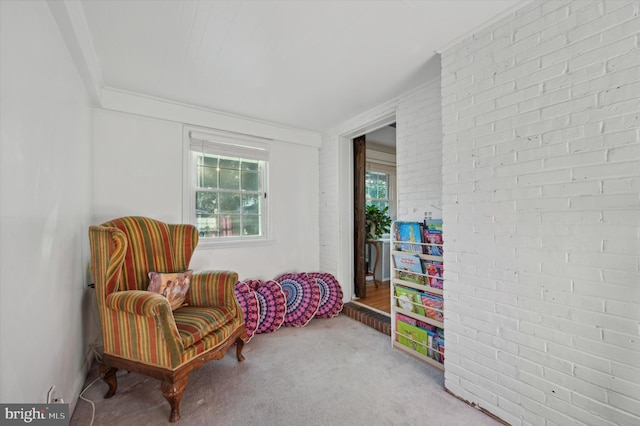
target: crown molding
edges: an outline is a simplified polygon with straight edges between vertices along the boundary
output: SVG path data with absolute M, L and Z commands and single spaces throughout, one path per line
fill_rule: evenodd
M 243 116 L 191 105 L 169 100 L 113 88 L 105 87 L 102 91 L 102 109 L 114 111 L 179 123 L 186 125 L 197 126 L 275 140 L 318 148 L 321 146 L 321 138 L 319 133 L 290 127 Z

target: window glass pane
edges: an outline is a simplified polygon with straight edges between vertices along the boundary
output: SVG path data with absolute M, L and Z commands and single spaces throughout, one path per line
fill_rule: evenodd
M 381 176 L 378 182 L 378 186 L 377 191 L 378 189 L 378 194 L 377 198 L 381 199 L 385 199 L 388 198 L 387 195 L 387 188 L 388 186 L 385 178 Z
M 257 172 L 249 171 L 242 171 L 242 180 L 241 189 L 249 191 L 259 191 L 260 187 L 259 175 Z
M 238 190 L 240 187 L 240 160 L 236 158 L 227 158 L 221 157 L 219 160 L 219 186 L 221 189 Z
M 375 177 L 372 172 L 367 172 L 365 182 L 367 186 L 372 186 L 375 179 Z
M 218 194 L 214 192 L 202 192 L 198 191 L 196 194 L 196 213 L 202 216 L 209 215 L 217 213 L 218 205 Z
M 198 187 L 205 188 L 217 188 L 217 169 L 212 167 L 200 166 L 198 176 Z
M 366 188 L 366 198 L 369 199 L 373 199 L 377 198 L 377 193 L 375 185 L 369 184 Z
M 366 172 L 366 179 L 365 183 L 366 187 L 366 196 L 369 204 L 373 204 L 378 205 L 373 201 L 382 200 L 388 205 L 389 174 L 374 172 L 368 171 L 370 172 Z
M 377 193 L 376 198 L 380 199 L 382 198 L 386 198 L 386 183 L 385 176 L 384 174 L 376 173 L 376 181 L 375 179 L 376 193 Z
M 220 159 L 220 165 L 221 165 L 219 174 L 220 178 L 219 185 L 220 189 L 237 190 L 240 188 L 240 173 L 238 168 L 230 168 L 222 167 L 223 159 Z
M 217 234 L 217 226 L 218 224 L 217 215 L 207 213 L 202 211 L 196 210 L 196 221 L 195 225 L 198 230 L 200 237 L 215 237 Z
M 242 160 L 241 169 L 241 170 L 246 171 L 256 171 L 256 173 L 259 169 L 259 162 L 254 160 Z
M 370 198 L 374 199 L 378 198 L 377 190 L 378 182 L 377 176 L 374 172 L 373 174 L 372 172 L 370 181 L 369 181 L 367 189 L 369 194 L 370 194 Z
M 204 155 L 200 154 L 200 158 L 202 159 L 202 163 L 204 166 L 211 167 L 215 168 L 218 167 L 218 156 L 216 156 Z
M 232 236 L 232 219 L 230 215 L 219 215 L 219 224 L 218 229 L 219 233 L 219 237 L 223 237 Z
M 240 211 L 240 207 L 241 195 L 238 193 L 220 193 L 219 196 L 220 214 L 239 213 Z
M 219 233 L 220 237 L 240 236 L 241 224 L 241 219 L 239 215 L 220 215 L 220 229 Z
M 197 161 L 198 165 L 197 172 L 197 187 L 213 188 L 217 188 L 217 177 L 218 157 L 204 156 L 201 154 L 197 154 Z
M 204 238 L 224 238 L 257 237 L 264 236 L 266 232 L 264 226 L 265 187 L 266 181 L 265 172 L 269 162 L 263 160 L 247 159 L 236 156 L 225 145 L 224 149 L 230 154 L 219 155 L 212 153 L 203 153 L 192 143 L 193 167 L 192 171 L 195 175 L 192 181 L 194 198 L 191 202 L 195 208 L 194 221 L 200 236 Z M 242 155 L 243 149 L 239 144 L 238 155 Z M 207 148 L 215 150 L 215 143 Z
M 232 169 L 233 170 L 239 170 L 240 166 L 240 159 L 236 158 L 222 157 L 220 157 L 219 164 L 220 168 Z
M 243 235 L 257 236 L 261 235 L 260 224 L 260 216 L 256 215 L 248 215 L 243 217 Z
M 244 194 L 242 197 L 242 213 L 245 214 L 256 214 L 256 215 L 261 213 L 260 208 L 260 204 L 261 194 Z
M 196 227 L 198 231 L 200 237 L 206 238 L 217 237 L 217 220 L 214 216 L 214 218 L 208 218 L 204 219 L 200 218 L 197 218 L 196 223 Z

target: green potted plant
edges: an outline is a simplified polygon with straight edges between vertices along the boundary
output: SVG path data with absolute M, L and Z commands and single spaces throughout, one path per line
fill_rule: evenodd
M 381 209 L 374 205 L 367 205 L 365 214 L 367 239 L 379 239 L 384 234 L 389 232 L 391 223 L 391 219 L 388 213 L 388 206 Z

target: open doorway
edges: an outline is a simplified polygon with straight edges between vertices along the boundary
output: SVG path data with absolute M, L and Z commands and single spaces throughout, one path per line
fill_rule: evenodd
M 374 215 L 382 213 L 394 220 L 397 216 L 395 147 L 396 143 L 396 127 L 394 122 L 353 139 L 354 205 L 354 268 L 355 302 L 383 313 L 390 313 L 389 283 L 390 279 L 390 241 L 388 230 L 367 226 L 367 212 Z

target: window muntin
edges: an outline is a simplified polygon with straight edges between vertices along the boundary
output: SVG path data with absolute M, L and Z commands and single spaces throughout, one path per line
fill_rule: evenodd
M 365 172 L 365 181 L 366 205 L 374 205 L 381 209 L 385 207 L 389 207 L 389 201 L 390 175 L 385 173 L 377 172 L 369 170 Z
M 268 145 L 242 139 L 209 135 L 205 138 L 193 132 L 189 132 L 190 163 L 189 194 L 186 211 L 192 223 L 196 226 L 203 242 L 255 240 L 267 238 L 267 175 L 269 152 Z

